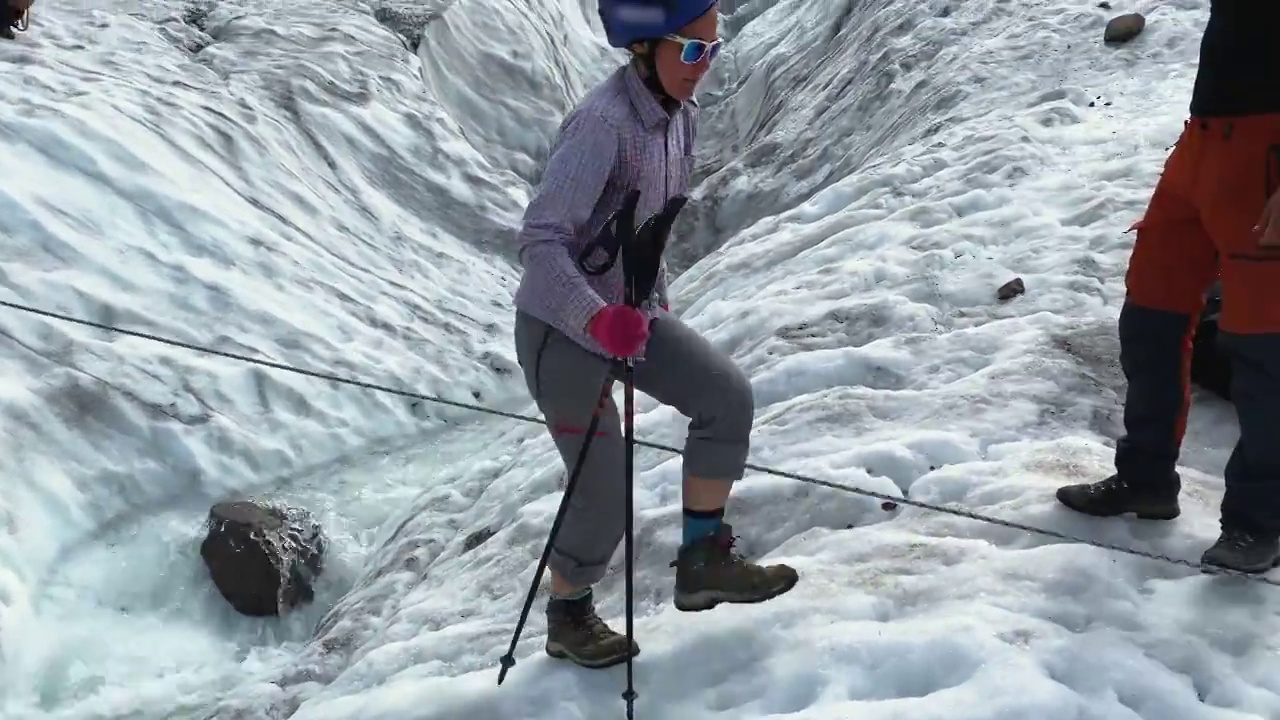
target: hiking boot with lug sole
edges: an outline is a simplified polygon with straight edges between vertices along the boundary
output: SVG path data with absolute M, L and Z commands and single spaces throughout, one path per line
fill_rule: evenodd
M 1218 540 L 1201 557 L 1201 566 L 1203 571 L 1211 574 L 1221 568 L 1234 571 L 1253 574 L 1266 572 L 1280 565 L 1280 539 L 1273 536 L 1256 535 L 1245 530 L 1230 528 L 1223 530 Z
M 624 635 L 614 632 L 595 612 L 592 596 L 589 592 L 585 597 L 571 600 L 553 599 L 547 605 L 548 633 L 545 648 L 547 654 L 554 658 L 567 660 L 586 668 L 607 668 L 621 663 L 639 654 L 639 646 L 633 640 L 629 653 L 627 639 Z
M 676 568 L 674 603 L 680 611 L 693 612 L 711 609 L 721 603 L 759 603 L 776 597 L 792 589 L 798 580 L 798 574 L 793 568 L 781 564 L 764 566 L 748 562 L 733 550 L 734 540 L 731 527 L 724 523 L 716 534 L 681 548 L 676 561 L 670 564 Z
M 1179 517 L 1178 486 L 1175 481 L 1171 489 L 1154 488 L 1131 485 L 1115 474 L 1106 479 L 1092 484 L 1077 484 L 1060 487 L 1056 494 L 1058 501 L 1074 511 L 1097 517 L 1110 517 L 1131 513 L 1141 520 L 1171 520 Z

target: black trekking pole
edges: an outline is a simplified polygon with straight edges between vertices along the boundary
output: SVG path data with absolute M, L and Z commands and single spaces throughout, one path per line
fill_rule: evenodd
M 553 522 L 533 579 L 530 585 L 523 608 L 512 637 L 508 651 L 500 660 L 501 666 L 497 683 L 501 685 L 507 673 L 515 664 L 514 652 L 536 596 L 538 587 L 547 565 L 554 543 L 567 512 L 574 488 L 585 462 L 590 445 L 599 425 L 600 411 L 610 391 L 613 379 L 606 376 L 601 392 L 600 398 L 592 417 L 573 469 L 566 483 L 562 499 Z
M 613 378 L 606 376 L 575 464 L 569 475 L 558 510 L 551 527 L 506 654 L 501 657 L 498 684 L 502 684 L 508 672 L 515 664 L 514 652 L 529 615 L 556 539 L 568 510 L 575 487 L 599 424 L 601 408 L 605 405 L 612 386 Z M 606 222 L 592 242 L 587 244 L 577 258 L 578 267 L 586 274 L 596 276 L 604 274 L 613 268 L 624 244 L 630 244 L 634 240 L 636 208 L 641 194 L 637 190 L 626 195 L 621 206 Z M 601 252 L 606 256 L 598 262 L 594 257 Z
M 634 659 L 630 652 L 634 639 L 634 570 L 633 566 L 634 548 L 634 380 L 635 357 L 628 357 L 623 362 L 624 408 L 624 434 L 626 449 L 624 470 L 625 492 L 625 531 L 624 535 L 625 571 L 625 632 L 628 650 L 626 665 L 626 688 L 622 695 L 626 704 L 626 720 L 634 720 L 634 705 L 637 694 L 634 688 Z M 636 279 L 629 268 L 624 247 L 624 273 L 625 279 L 624 302 L 631 307 L 638 307 L 636 296 Z
M 648 301 L 656 286 L 667 237 L 676 215 L 687 201 L 683 196 L 669 199 L 662 211 L 648 219 L 634 235 L 626 239 L 621 246 L 624 278 L 624 303 L 637 309 Z M 634 382 L 635 356 L 623 359 L 625 459 L 625 570 L 626 636 L 628 648 L 632 647 L 634 636 L 634 459 L 635 448 L 634 427 Z M 634 720 L 634 704 L 638 695 L 634 686 L 634 657 L 629 653 L 626 663 L 626 688 L 622 695 L 626 703 L 626 720 Z

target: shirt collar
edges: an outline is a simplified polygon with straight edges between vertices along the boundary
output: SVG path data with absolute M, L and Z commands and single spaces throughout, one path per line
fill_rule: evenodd
M 628 62 L 624 69 L 624 82 L 628 96 L 641 121 L 647 129 L 651 129 L 662 123 L 669 121 L 669 116 L 653 93 L 645 84 L 639 73 L 638 69 L 633 62 Z

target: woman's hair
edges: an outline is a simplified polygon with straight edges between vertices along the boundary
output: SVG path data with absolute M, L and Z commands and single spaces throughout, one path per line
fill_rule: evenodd
M 654 40 L 640 40 L 627 47 L 628 53 L 633 57 L 639 57 L 651 55 L 654 47 Z M 639 50 L 636 49 L 639 45 Z
M 656 75 L 656 68 L 654 51 L 656 43 L 654 40 L 642 40 L 628 47 L 629 59 L 641 72 L 642 76 Z

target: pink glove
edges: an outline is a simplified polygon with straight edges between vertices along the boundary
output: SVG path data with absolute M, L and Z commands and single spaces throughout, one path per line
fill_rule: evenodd
M 587 331 L 607 352 L 616 357 L 623 358 L 635 356 L 649 336 L 648 319 L 641 311 L 625 305 L 615 304 L 604 307 L 588 322 Z

